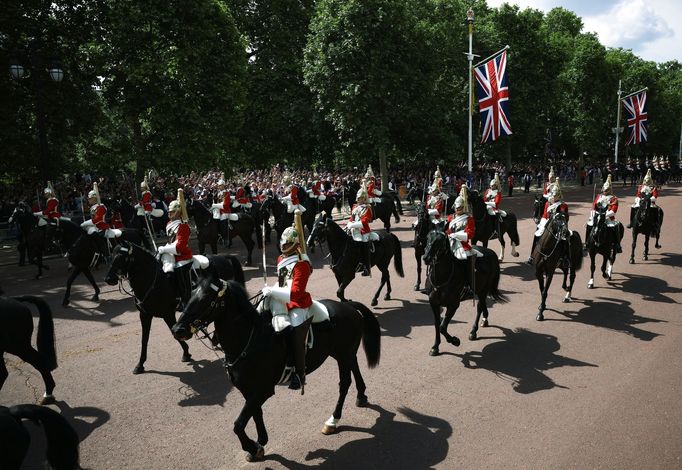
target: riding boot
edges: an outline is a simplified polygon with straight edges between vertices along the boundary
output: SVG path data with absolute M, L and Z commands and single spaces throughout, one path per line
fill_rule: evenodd
M 472 256 L 468 256 L 466 261 L 467 265 L 467 277 L 466 275 L 467 288 L 471 294 L 472 298 L 476 299 L 475 284 L 475 264 L 477 256 L 473 253 Z
M 178 290 L 180 297 L 181 301 L 178 307 L 179 311 L 183 311 L 187 304 L 190 298 L 191 294 L 191 277 L 190 275 L 191 263 L 186 264 L 186 265 L 176 269 L 176 279 Z
M 632 227 L 634 224 L 634 220 L 636 209 L 635 207 L 631 207 L 630 210 L 630 221 L 626 228 L 632 228 Z
M 295 371 L 301 390 L 301 395 L 303 395 L 306 382 L 305 375 L 305 369 L 306 341 L 309 328 L 310 328 L 311 320 L 304 321 L 304 323 L 293 328 L 290 334 L 290 346 L 293 350 L 293 355 Z M 291 388 L 296 386 L 295 382 L 293 379 L 290 388 Z
M 584 248 L 583 246 L 584 251 L 587 251 L 589 242 L 589 240 L 592 228 L 591 226 L 587 225 L 585 229 L 585 237 Z
M 364 265 L 363 269 L 362 276 L 370 276 L 371 262 L 370 245 L 370 241 L 363 243 L 363 265 Z

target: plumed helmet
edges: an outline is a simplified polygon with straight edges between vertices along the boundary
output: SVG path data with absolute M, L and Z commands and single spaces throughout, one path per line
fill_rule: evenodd
M 552 165 L 549 172 L 548 179 L 551 182 L 555 177 L 555 173 L 554 166 Z
M 360 199 L 364 199 L 366 203 L 368 196 L 368 194 L 366 186 L 364 182 L 363 183 L 358 191 L 356 195 L 356 200 L 360 201 Z
M 299 241 L 298 233 L 294 226 L 290 226 L 285 229 L 282 234 L 280 240 L 280 249 L 286 245 L 291 244 L 298 243 Z
M 552 194 L 554 201 L 560 200 L 563 198 L 562 191 L 560 185 L 560 180 L 558 176 L 555 180 L 555 182 L 552 190 Z
M 455 200 L 455 209 L 462 208 L 464 212 L 468 212 L 468 192 L 467 187 L 463 185 L 461 188 L 459 196 Z
M 144 180 L 140 183 L 140 186 L 141 190 L 147 190 L 149 189 L 148 178 L 145 174 Z
M 225 185 L 225 181 L 223 179 L 219 179 L 217 182 L 218 187 L 219 186 L 223 186 Z
M 437 168 L 435 172 L 434 173 L 434 179 L 437 179 L 442 178 L 442 175 L 440 171 L 439 166 L 437 166 Z
M 653 186 L 653 179 L 651 173 L 651 169 L 649 168 L 643 180 L 643 184 L 650 186 Z
M 96 198 L 97 197 L 97 193 L 93 190 L 91 190 L 88 194 L 88 199 L 92 198 Z
M 285 173 L 282 178 L 282 184 L 285 186 L 289 186 L 291 183 L 291 176 L 287 173 Z
M 365 174 L 365 178 L 369 179 L 373 179 L 374 177 L 374 175 L 371 164 L 369 164 L 367 170 Z
M 433 194 L 438 194 L 440 191 L 440 183 L 438 179 L 435 179 L 433 183 L 430 188 L 430 193 Z
M 501 189 L 501 186 L 499 177 L 499 173 L 496 172 L 493 179 L 491 179 L 490 184 L 489 184 L 491 188 Z
M 612 178 L 611 174 L 608 174 L 607 178 L 604 184 L 603 183 L 602 192 L 605 194 L 611 194 L 612 190 Z
M 54 195 L 54 190 L 50 181 L 47 182 L 47 186 L 44 190 L 44 193 L 45 195 L 50 194 Z
M 101 203 L 98 187 L 97 183 L 93 183 L 93 188 L 88 194 L 88 199 L 95 198 L 97 203 Z
M 176 211 L 180 209 L 180 204 L 178 200 L 177 199 L 172 201 L 171 201 L 168 207 L 168 212 L 172 212 Z

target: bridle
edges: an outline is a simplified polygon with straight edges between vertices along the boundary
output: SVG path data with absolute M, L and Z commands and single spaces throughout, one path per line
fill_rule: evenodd
M 129 246 L 126 255 L 124 255 L 126 260 L 124 265 L 126 274 L 122 274 L 120 270 L 117 270 L 116 275 L 118 279 L 118 283 L 119 293 L 123 292 L 133 298 L 137 306 L 140 310 L 145 311 L 143 304 L 154 289 L 158 278 L 158 274 L 161 269 L 156 261 L 157 266 L 154 270 L 154 277 L 152 282 L 141 299 L 132 291 L 127 291 L 123 285 L 124 280 L 130 284 L 128 273 L 130 269 L 130 266 L 133 260 L 133 246 Z M 123 254 L 119 250 L 119 255 Z
M 546 230 L 550 233 L 555 240 L 554 245 L 551 251 L 547 254 L 542 252 L 541 247 L 538 252 L 546 259 L 550 258 L 554 253 L 564 238 L 566 231 L 568 230 L 566 225 L 565 216 L 561 217 L 563 218 L 560 230 L 557 232 L 552 231 L 552 227 L 554 224 L 556 217 L 558 217 L 559 212 L 556 212 L 552 217 L 551 222 L 546 225 L 548 225 Z
M 427 264 L 427 277 L 434 291 L 442 288 L 450 283 L 454 276 L 455 270 L 455 262 L 450 262 L 450 267 L 451 267 L 449 275 L 445 282 L 439 284 L 435 283 L 434 268 L 440 261 L 438 260 L 443 256 L 448 257 L 447 251 L 449 250 L 447 241 L 447 237 L 443 232 L 435 231 L 436 235 L 439 239 L 445 238 L 445 243 L 432 255 L 432 262 Z M 433 240 L 427 242 L 425 249 L 425 254 L 430 253 L 433 248 Z

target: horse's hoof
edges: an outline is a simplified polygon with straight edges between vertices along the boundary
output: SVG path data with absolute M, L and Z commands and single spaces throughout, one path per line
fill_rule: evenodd
M 662 246 L 660 244 L 656 244 L 655 247 L 656 249 L 660 249 Z
M 604 272 L 603 274 L 602 272 L 602 275 L 604 279 L 608 279 L 609 275 L 608 274 Z
M 325 424 L 321 430 L 322 434 L 327 435 L 331 435 L 336 433 L 337 429 L 337 427 L 336 426 L 332 426 Z
M 544 321 L 544 315 L 542 313 L 538 313 L 537 317 L 536 315 L 536 320 L 539 321 Z
M 68 308 L 69 307 L 69 303 L 70 303 L 68 299 L 64 299 L 62 303 L 62 307 Z
M 264 449 L 262 446 L 258 445 L 257 449 L 255 454 L 247 453 L 245 457 L 248 463 L 249 462 L 255 462 L 263 460 L 264 456 Z
M 439 355 L 439 348 L 435 347 L 433 347 L 429 352 L 429 356 L 430 356 L 434 357 Z
M 644 255 L 642 259 L 644 260 L 642 261 L 648 261 L 648 256 Z
M 593 285 L 592 283 L 588 283 L 587 288 L 589 289 L 593 289 Z
M 384 297 L 384 300 L 387 301 L 391 300 L 390 294 L 386 294 Z
M 469 340 L 471 341 L 475 341 L 477 339 L 477 335 L 476 332 L 471 332 L 469 336 Z
M 568 297 L 564 297 L 563 299 L 563 303 L 570 303 L 572 299 L 570 296 Z
M 356 403 L 355 403 L 357 407 L 366 407 L 368 404 L 368 398 L 365 396 L 361 396 L 356 399 Z
M 371 302 L 371 306 L 377 306 L 378 304 L 378 303 L 377 299 L 373 299 Z
M 186 362 L 184 363 L 191 362 L 192 362 L 192 358 L 191 354 L 187 353 L 183 354 L 183 355 L 181 359 L 181 362 Z
M 137 365 L 133 370 L 133 374 L 136 375 L 146 372 L 143 365 Z
M 91 301 L 96 302 L 97 302 L 101 299 L 99 299 L 99 296 L 100 295 L 96 294 L 91 298 Z
M 612 276 L 610 274 L 608 277 L 608 281 L 611 281 L 612 280 Z
M 514 253 L 512 253 L 513 258 L 514 257 L 518 257 L 520 256 L 518 252 Z
M 454 346 L 458 346 L 460 345 L 460 341 L 458 337 L 454 336 L 452 336 L 449 340 L 448 338 L 448 342 Z
M 56 403 L 56 401 L 53 395 L 47 395 L 42 398 L 39 403 L 41 405 L 48 405 Z
M 633 258 L 630 258 L 629 260 L 629 264 L 635 264 L 635 262 Z
M 418 284 L 414 286 L 414 291 L 419 291 L 420 289 L 420 288 L 419 284 Z
M 488 320 L 487 318 L 483 318 L 480 323 L 480 326 L 483 327 L 488 327 L 489 325 Z

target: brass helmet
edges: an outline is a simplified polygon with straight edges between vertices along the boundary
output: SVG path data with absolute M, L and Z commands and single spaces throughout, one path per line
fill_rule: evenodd
M 642 184 L 649 186 L 653 186 L 654 185 L 653 180 L 651 173 L 651 169 L 649 168 L 643 180 Z
M 459 196 L 455 199 L 455 203 L 454 205 L 455 209 L 462 207 L 464 213 L 469 213 L 468 202 L 468 190 L 466 186 L 462 185 Z
M 361 199 L 365 200 L 362 202 L 367 203 L 368 201 L 368 194 L 365 182 L 363 182 L 361 186 L 356 195 L 356 198 L 357 202 L 361 202 Z
M 55 194 L 54 189 L 50 180 L 47 183 L 47 187 L 44 190 L 44 195 L 53 195 Z
M 612 194 L 612 178 L 611 174 L 608 174 L 607 178 L 602 188 L 602 193 L 607 194 Z

